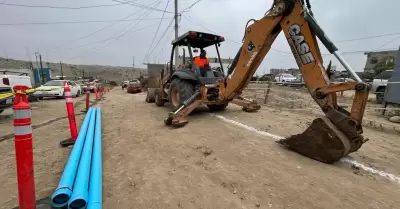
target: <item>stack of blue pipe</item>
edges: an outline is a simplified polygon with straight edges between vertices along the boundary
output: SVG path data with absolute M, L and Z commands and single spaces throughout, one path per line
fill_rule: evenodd
M 102 148 L 101 125 L 101 110 L 99 106 L 95 107 L 90 107 L 80 129 L 78 136 L 71 152 L 58 186 L 52 196 L 51 201 L 52 206 L 57 208 L 80 209 L 98 209 L 102 208 Z

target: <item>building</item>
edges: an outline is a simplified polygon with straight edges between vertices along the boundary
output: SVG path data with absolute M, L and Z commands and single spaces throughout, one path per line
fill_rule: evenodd
M 363 54 L 368 56 L 367 57 L 366 63 L 364 69 L 364 73 L 375 73 L 374 70 L 374 68 L 379 62 L 387 60 L 390 61 L 394 61 L 395 58 L 398 52 L 398 50 L 391 50 L 387 51 L 382 51 L 370 52 L 366 52 Z

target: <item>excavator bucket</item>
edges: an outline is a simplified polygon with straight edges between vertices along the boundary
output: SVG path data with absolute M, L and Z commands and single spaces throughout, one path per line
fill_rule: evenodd
M 326 163 L 330 164 L 335 162 L 339 160 L 348 154 L 350 150 L 350 142 L 346 136 L 339 130 L 338 130 L 328 118 L 324 117 L 325 118 L 316 118 L 308 128 L 301 134 L 294 135 L 290 137 L 277 141 L 277 143 L 281 144 L 290 149 L 300 154 L 315 160 Z

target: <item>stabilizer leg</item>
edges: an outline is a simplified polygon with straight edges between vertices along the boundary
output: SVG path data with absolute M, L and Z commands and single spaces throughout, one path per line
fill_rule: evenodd
M 167 118 L 163 122 L 167 125 L 171 125 L 177 127 L 181 127 L 187 124 L 189 122 L 186 118 L 193 110 L 201 104 L 203 100 L 202 99 L 194 100 L 201 94 L 200 91 L 196 91 L 189 99 L 187 99 L 184 103 L 177 111 L 169 113 Z
M 244 98 L 244 97 L 239 96 L 235 98 L 230 102 L 237 105 L 242 106 L 242 110 L 248 112 L 254 112 L 260 109 L 261 109 L 261 107 L 257 102 L 256 100 L 252 100 Z

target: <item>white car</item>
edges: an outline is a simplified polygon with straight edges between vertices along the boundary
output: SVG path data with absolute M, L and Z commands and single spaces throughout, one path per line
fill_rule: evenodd
M 382 104 L 384 100 L 384 93 L 385 93 L 388 80 L 392 77 L 393 71 L 394 70 L 385 70 L 379 74 L 374 78 L 372 83 L 372 87 L 370 91 L 376 95 L 376 101 L 378 104 Z
M 296 80 L 296 77 L 291 74 L 287 73 L 280 73 L 276 75 L 274 79 L 276 81 L 274 82 L 282 83 L 287 84 L 285 83 L 290 83 L 292 81 Z
M 52 80 L 47 82 L 41 86 L 37 88 L 36 87 L 36 91 L 33 96 L 37 96 L 40 100 L 44 97 L 53 97 L 64 98 L 64 88 L 66 81 L 71 89 L 71 93 L 73 97 L 79 97 L 81 93 L 81 86 L 72 81 L 68 80 Z

